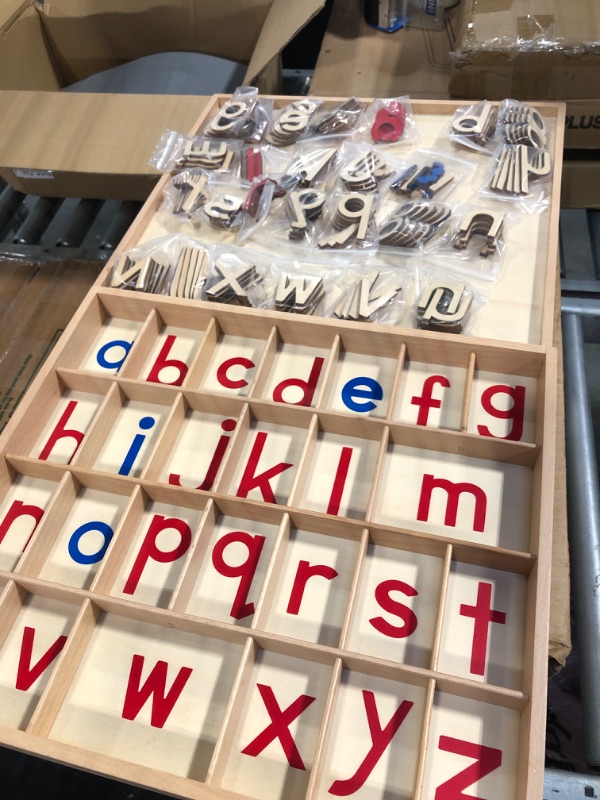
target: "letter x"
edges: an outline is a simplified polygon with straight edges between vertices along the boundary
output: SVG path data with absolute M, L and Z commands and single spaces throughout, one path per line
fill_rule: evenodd
M 256 684 L 258 688 L 270 718 L 271 722 L 252 742 L 243 749 L 242 753 L 256 757 L 273 741 L 277 738 L 280 742 L 290 766 L 304 771 L 305 767 L 294 740 L 289 730 L 289 726 L 305 709 L 313 703 L 316 698 L 301 694 L 292 704 L 282 711 L 271 687 L 263 684 Z

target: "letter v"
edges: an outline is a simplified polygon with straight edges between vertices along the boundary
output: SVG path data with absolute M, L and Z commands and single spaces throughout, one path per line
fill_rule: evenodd
M 34 628 L 26 626 L 24 629 L 18 666 L 17 668 L 16 689 L 23 691 L 27 691 L 49 666 L 62 650 L 68 637 L 64 635 L 59 636 L 51 646 L 41 657 L 35 664 L 31 665 L 34 637 L 36 632 Z

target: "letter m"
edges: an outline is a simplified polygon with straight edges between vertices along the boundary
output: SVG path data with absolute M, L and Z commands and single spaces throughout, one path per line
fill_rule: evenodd
M 151 725 L 158 728 L 162 728 L 166 722 L 176 702 L 184 688 L 193 670 L 188 667 L 182 667 L 178 673 L 169 690 L 166 690 L 168 663 L 161 660 L 156 663 L 150 672 L 144 684 L 141 684 L 142 674 L 145 658 L 134 653 L 123 706 L 122 718 L 133 721 L 137 716 L 146 702 L 151 698 Z
M 468 493 L 474 497 L 474 510 L 473 531 L 484 532 L 487 507 L 487 497 L 484 491 L 478 486 L 469 482 L 459 482 L 455 483 L 447 479 L 437 478 L 431 474 L 424 474 L 418 508 L 417 517 L 419 521 L 428 521 L 433 490 L 438 489 L 444 490 L 447 496 L 446 509 L 444 520 L 444 524 L 451 527 L 456 527 L 459 501 L 462 494 Z

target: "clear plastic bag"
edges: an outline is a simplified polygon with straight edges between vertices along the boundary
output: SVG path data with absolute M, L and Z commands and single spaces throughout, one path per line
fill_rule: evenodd
M 298 259 L 276 259 L 271 266 L 272 282 L 272 307 L 279 312 L 305 315 L 324 316 L 330 306 L 337 302 L 341 295 L 344 276 L 347 266 L 336 257 L 324 259 L 317 254 L 313 257 Z
M 343 192 L 337 191 L 332 194 L 321 224 L 317 232 L 317 247 L 322 250 L 337 249 L 356 249 L 377 248 L 377 232 L 375 222 L 375 214 L 379 198 L 376 193 L 360 192 Z
M 158 238 L 124 252 L 115 254 L 110 281 L 111 287 L 191 299 L 199 298 L 206 279 L 208 267 L 208 248 L 193 238 L 178 233 Z
M 341 145 L 341 141 L 333 139 L 324 141 L 316 139 L 310 139 L 297 145 L 294 155 L 289 161 L 280 180 L 280 186 L 285 192 L 295 187 L 303 188 L 321 185 L 325 182 L 337 163 Z
M 448 225 L 453 209 L 452 205 L 435 201 L 421 200 L 415 200 L 403 203 L 392 208 L 388 205 L 387 213 L 378 217 L 378 232 L 379 246 L 412 251 L 422 250 L 443 227 Z
M 389 186 L 390 191 L 399 197 L 407 199 L 421 198 L 429 200 L 447 198 L 459 187 L 470 181 L 478 165 L 463 159 L 459 159 L 444 153 L 426 149 L 416 149 L 407 158 L 409 165 L 393 178 Z
M 322 106 L 314 115 L 311 122 L 310 131 L 310 136 L 327 136 L 350 133 L 356 128 L 367 104 L 353 97 L 351 97 L 333 106 Z
M 192 220 L 197 218 L 199 209 L 207 201 L 209 179 L 208 174 L 202 169 L 188 169 L 176 174 L 168 180 L 163 191 L 164 209 L 169 213 L 176 215 L 183 215 Z
M 249 136 L 249 141 L 261 141 L 262 132 L 257 139 L 254 138 L 256 131 L 263 126 L 265 131 L 268 123 L 268 115 L 260 122 L 262 116 L 260 111 L 254 116 L 255 110 L 259 99 L 258 90 L 253 87 L 242 86 L 235 90 L 231 98 L 225 101 L 212 118 L 208 121 L 203 130 L 204 136 L 213 138 L 236 139 L 246 140 Z
M 238 239 L 240 244 L 252 236 L 255 231 L 263 224 L 269 213 L 273 199 L 279 187 L 273 179 L 262 176 L 254 179 L 250 185 L 243 206 L 243 214 Z
M 527 213 L 542 213 L 550 204 L 551 182 L 553 167 L 551 154 L 549 150 L 532 147 L 522 144 L 505 144 L 499 146 L 494 155 L 493 160 L 484 185 L 480 191 L 484 196 L 514 203 Z
M 449 235 L 438 246 L 435 253 L 437 261 L 456 273 L 466 274 L 472 278 L 487 281 L 494 281 L 499 277 L 506 254 L 506 228 L 514 221 L 514 215 L 509 215 L 501 204 L 487 207 L 468 205 L 457 207 L 450 226 Z
M 171 130 L 167 130 L 161 136 L 158 144 L 148 164 L 163 172 L 173 172 L 193 168 L 224 173 L 235 173 L 239 166 L 239 156 L 241 144 L 235 141 L 227 140 L 218 141 L 202 136 L 190 136 L 181 134 Z
M 415 117 L 409 96 L 400 97 L 374 100 L 368 107 L 360 124 L 358 133 L 360 138 L 384 148 L 389 145 L 398 144 L 417 145 L 419 138 Z
M 549 132 L 544 118 L 540 112 L 529 104 L 506 98 L 500 105 L 498 117 L 498 128 L 499 138 L 509 144 L 521 144 L 542 149 L 548 147 Z
M 208 277 L 203 293 L 203 299 L 207 301 L 247 307 L 262 308 L 268 307 L 270 294 L 272 296 L 270 261 L 265 256 L 252 252 L 249 248 L 224 245 L 214 245 L 210 250 L 210 265 Z
M 249 184 L 254 180 L 261 177 L 270 177 L 279 182 L 290 160 L 286 154 L 277 148 L 266 144 L 259 145 L 244 145 L 241 150 L 240 157 L 240 178 L 242 182 Z
M 407 299 L 411 297 L 411 288 L 413 280 L 413 271 L 378 263 L 373 259 L 367 264 L 346 270 L 343 276 L 343 293 L 335 304 L 328 308 L 328 315 L 341 320 L 390 324 L 401 324 L 406 315 Z
M 470 282 L 459 276 L 439 268 L 433 269 L 425 265 L 419 269 L 419 285 L 418 296 L 413 308 L 412 317 L 414 328 L 441 333 L 460 334 L 468 334 L 472 329 L 475 319 L 488 298 Z
M 368 146 L 348 142 L 343 145 L 339 161 L 335 171 L 336 180 L 345 191 L 376 192 L 382 184 L 388 183 L 400 167 L 400 163 L 390 155 Z
M 498 108 L 491 102 L 486 100 L 457 109 L 450 123 L 449 130 L 449 139 L 463 146 L 483 153 L 492 154 L 497 145 L 496 126 L 498 115 Z
M 268 135 L 268 139 L 274 146 L 282 148 L 288 147 L 309 134 L 312 117 L 319 107 L 322 101 L 309 98 L 302 98 L 287 105 L 277 114 L 275 114 L 272 126 Z

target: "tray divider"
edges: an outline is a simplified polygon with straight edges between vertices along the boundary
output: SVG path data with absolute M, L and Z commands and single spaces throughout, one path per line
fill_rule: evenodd
M 470 411 L 475 373 L 477 366 L 477 356 L 475 352 L 471 352 L 469 356 L 463 399 L 461 414 L 460 429 L 461 432 L 466 432 L 468 428 Z
M 319 733 L 315 750 L 315 758 L 313 762 L 306 794 L 306 800 L 313 800 L 317 797 L 317 793 L 322 777 L 327 749 L 327 743 L 333 721 L 334 713 L 343 671 L 343 661 L 338 657 L 334 663 L 330 683 Z
M 386 426 L 382 430 L 379 451 L 375 468 L 373 481 L 370 492 L 365 515 L 366 520 L 371 520 L 375 511 L 378 497 L 378 489 L 383 463 L 386 456 L 390 442 L 390 428 Z
M 93 633 L 94 629 L 100 618 L 102 613 L 101 609 L 90 600 L 85 599 L 64 647 L 57 659 L 56 664 L 27 728 L 27 732 L 34 736 L 48 738 L 57 715 L 67 694 Z
M 25 574 L 31 576 L 37 576 L 50 552 L 73 504 L 77 498 L 81 485 L 73 475 L 67 472 L 64 476 L 45 511 L 43 516 L 31 537 L 31 543 L 26 545 L 23 555 L 14 570 L 15 574 Z
M 270 609 L 274 599 L 277 586 L 277 582 L 280 577 L 292 529 L 292 522 L 288 513 L 284 513 L 279 528 L 270 562 L 266 572 L 262 588 L 260 593 L 251 627 L 258 630 L 265 629 Z
M 184 613 L 189 601 L 201 563 L 206 558 L 209 539 L 218 519 L 219 509 L 211 497 L 207 503 L 198 527 L 197 532 L 174 590 L 169 606 L 169 610 Z
M 428 683 L 426 691 L 426 698 L 424 706 L 423 721 L 419 745 L 419 751 L 413 793 L 413 800 L 431 800 L 422 796 L 425 773 L 425 769 L 430 728 L 436 689 L 436 682 L 432 678 Z
M 351 631 L 357 604 L 361 578 L 368 555 L 368 549 L 370 541 L 370 535 L 368 530 L 364 529 L 361 535 L 356 561 L 349 593 L 346 613 L 340 634 L 340 641 L 339 648 L 344 649 Z
M 301 507 L 300 501 L 306 487 L 306 483 L 308 478 L 308 469 L 313 458 L 319 436 L 320 428 L 319 418 L 317 414 L 313 414 L 308 427 L 307 434 L 298 463 L 297 470 L 289 493 L 287 505 L 294 507 Z
M 163 322 L 157 310 L 153 308 L 149 313 L 145 321 L 142 325 L 124 362 L 122 369 L 118 374 L 118 377 L 133 379 L 144 381 L 141 375 L 141 371 L 145 363 L 153 343 L 160 334 L 163 326 Z
M 125 558 L 148 502 L 147 495 L 140 486 L 136 486 L 134 489 L 119 523 L 115 528 L 114 535 L 107 553 L 102 562 L 90 587 L 90 591 L 102 594 L 109 594 Z
M 435 671 L 438 665 L 446 605 L 449 576 L 450 572 L 453 553 L 453 548 L 451 544 L 447 544 L 443 560 L 441 582 L 439 592 L 436 622 L 431 655 L 430 668 Z
M 167 415 L 161 430 L 147 461 L 142 470 L 140 476 L 142 480 L 159 482 L 160 475 L 173 448 L 176 440 L 185 421 L 186 414 L 189 409 L 183 394 L 177 393 L 171 408 Z
M 408 356 L 408 351 L 406 342 L 402 342 L 400 348 L 397 359 L 397 363 L 391 389 L 387 413 L 385 419 L 392 421 L 395 417 L 395 407 L 403 376 L 404 369 Z
M 123 393 L 117 383 L 113 383 L 108 391 L 84 437 L 80 445 L 70 463 L 77 467 L 92 468 L 94 462 L 114 425 L 115 420 L 123 404 Z
M 248 398 L 267 400 L 263 396 L 279 347 L 283 342 L 279 329 L 274 325 L 270 331 L 253 377 L 248 388 Z
M 236 730 L 240 720 L 243 707 L 247 696 L 250 683 L 255 664 L 257 647 L 253 639 L 249 637 L 245 645 L 241 661 L 223 720 L 223 723 L 216 742 L 211 762 L 207 773 L 206 784 L 218 786 L 224 775 L 228 756 L 232 748 Z

